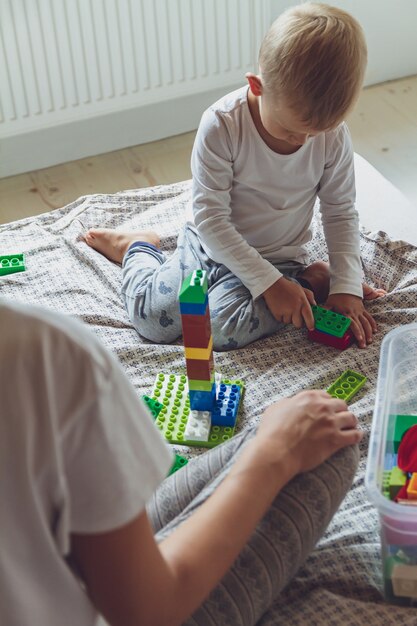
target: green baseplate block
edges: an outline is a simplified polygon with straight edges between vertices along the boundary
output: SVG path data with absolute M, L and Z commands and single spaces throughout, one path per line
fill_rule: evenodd
M 343 400 L 347 402 L 356 394 L 365 383 L 367 379 L 365 376 L 352 370 L 346 370 L 326 391 L 332 396 Z
M 351 324 L 351 319 L 335 312 L 313 304 L 312 309 L 315 322 L 315 328 L 318 330 L 340 338 L 345 334 Z
M 26 269 L 24 261 L 24 254 L 13 254 L 11 255 L 6 255 L 0 256 L 0 276 L 14 273 L 19 272 L 25 271 Z
M 155 421 L 156 426 L 160 429 L 166 440 L 172 444 L 212 448 L 230 439 L 235 433 L 235 427 L 212 426 L 207 441 L 186 439 L 184 435 L 189 417 L 191 415 L 187 376 L 159 373 L 156 378 L 151 397 L 163 405 Z M 221 383 L 238 385 L 241 391 L 240 402 L 238 412 L 240 408 L 244 389 L 243 381 L 239 380 L 222 379 Z

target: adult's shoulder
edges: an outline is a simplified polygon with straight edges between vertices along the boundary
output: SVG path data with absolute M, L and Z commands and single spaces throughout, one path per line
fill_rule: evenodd
M 3 355 L 9 354 L 14 356 L 13 362 L 17 365 L 24 358 L 28 364 L 32 362 L 40 362 L 44 366 L 48 363 L 51 368 L 60 365 L 64 365 L 69 368 L 73 364 L 84 369 L 96 369 L 106 377 L 112 366 L 113 357 L 104 347 L 94 333 L 79 321 L 69 315 L 58 313 L 42 307 L 21 303 L 17 303 L 0 298 L 0 326 L 8 331 L 0 333 L 0 351 Z

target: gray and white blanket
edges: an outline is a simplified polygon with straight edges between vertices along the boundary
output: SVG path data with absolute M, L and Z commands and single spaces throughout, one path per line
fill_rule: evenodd
M 304 332 L 291 327 L 240 350 L 215 354 L 215 366 L 225 377 L 245 379 L 246 389 L 239 428 L 257 420 L 263 409 L 274 400 L 306 388 L 327 388 L 345 369 L 353 369 L 367 376 L 368 380 L 351 405 L 366 433 L 361 445 L 362 459 L 354 484 L 324 537 L 292 583 L 260 622 L 262 626 L 283 625 L 300 626 L 329 625 L 417 625 L 416 609 L 391 606 L 383 602 L 378 515 L 367 499 L 364 488 L 364 476 L 370 427 L 372 419 L 381 340 L 389 330 L 417 320 L 417 248 L 402 242 L 391 241 L 384 233 L 361 233 L 361 243 L 364 274 L 367 281 L 388 291 L 388 295 L 370 304 L 369 308 L 380 327 L 372 345 L 364 351 L 353 346 L 344 352 L 309 342 Z M 163 249 L 169 252 L 174 250 L 178 231 L 185 218 L 185 207 L 190 198 L 190 182 L 166 186 L 84 197 L 61 209 L 35 217 L 0 226 L 0 254 L 25 252 L 27 271 L 0 278 L 0 295 L 18 301 L 38 304 L 82 319 L 119 358 L 139 396 L 150 392 L 157 372 L 183 373 L 185 369 L 183 348 L 180 341 L 173 345 L 155 345 L 141 339 L 130 325 L 120 295 L 120 268 L 87 246 L 80 237 L 90 227 L 110 227 L 124 229 L 152 228 L 161 233 Z M 311 260 L 326 258 L 326 250 L 318 215 L 314 219 L 314 236 L 309 248 Z M 190 457 L 204 452 L 197 448 L 177 448 L 182 454 Z

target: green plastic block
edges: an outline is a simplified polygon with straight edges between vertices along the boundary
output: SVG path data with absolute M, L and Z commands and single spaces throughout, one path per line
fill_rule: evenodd
M 163 407 L 161 403 L 154 399 L 146 395 L 143 395 L 142 398 L 148 407 L 151 413 L 153 418 L 156 419 L 158 416 Z
M 196 412 L 190 410 L 187 377 L 182 375 L 158 373 L 152 393 L 152 398 L 158 400 L 163 406 L 155 423 L 169 443 L 176 444 L 211 448 L 230 439 L 235 434 L 235 427 L 210 426 L 206 440 L 186 438 L 186 433 L 188 421 L 197 420 L 208 412 Z M 243 392 L 243 385 L 241 381 L 234 383 L 239 385 Z
M 176 453 L 174 462 L 168 474 L 168 476 L 169 476 L 177 471 L 183 467 L 189 462 L 186 458 L 177 454 Z
M 408 429 L 417 424 L 417 415 L 395 415 L 394 440 L 393 442 L 394 446 L 394 451 L 397 452 L 403 436 Z
M 348 402 L 359 390 L 365 383 L 367 379 L 366 377 L 352 370 L 347 370 L 326 390 L 330 395 L 336 398 L 342 399 Z
M 14 254 L 8 255 L 0 256 L 0 276 L 24 271 L 26 270 L 23 254 Z
M 383 472 L 382 487 L 382 493 L 386 498 L 390 499 L 389 482 L 390 480 L 391 470 L 384 470 Z
M 196 380 L 188 379 L 188 385 L 190 392 L 191 390 L 198 391 L 211 391 L 214 381 L 214 373 L 211 380 Z
M 179 294 L 179 302 L 183 303 L 204 304 L 206 300 L 208 290 L 207 273 L 205 270 L 198 269 L 184 279 Z
M 351 323 L 351 319 L 335 312 L 313 304 L 312 309 L 315 322 L 315 328 L 321 331 L 340 338 L 346 333 Z
M 388 487 L 389 485 L 389 496 L 391 500 L 394 500 L 401 487 L 405 485 L 407 480 L 407 475 L 398 467 L 396 466 L 391 469 L 390 473 Z

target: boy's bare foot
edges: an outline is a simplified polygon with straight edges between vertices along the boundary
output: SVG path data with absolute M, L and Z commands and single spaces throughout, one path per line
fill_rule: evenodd
M 158 248 L 160 244 L 160 239 L 157 233 L 153 231 L 136 231 L 132 232 L 120 231 L 114 229 L 98 228 L 93 228 L 88 230 L 84 237 L 85 242 L 90 246 L 105 256 L 110 260 L 117 263 L 121 263 L 126 252 L 130 245 L 137 241 L 143 241 L 152 244 Z
M 369 285 L 365 283 L 363 283 L 363 299 L 366 301 L 371 301 L 375 299 L 379 298 L 387 294 L 387 293 L 388 292 L 381 288 L 374 288 Z
M 317 303 L 324 303 L 327 299 L 329 294 L 330 280 L 329 265 L 325 262 L 321 261 L 317 261 L 308 266 L 299 276 L 308 281 L 312 288 Z M 379 288 L 374 288 L 366 283 L 363 283 L 363 299 L 366 301 L 371 301 L 386 295 L 387 292 L 383 289 Z

